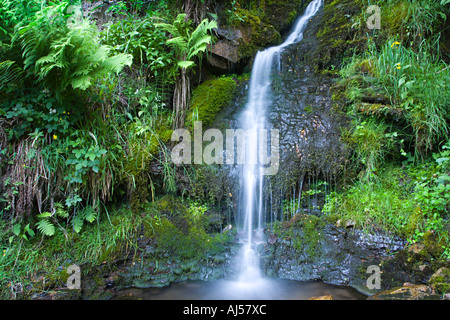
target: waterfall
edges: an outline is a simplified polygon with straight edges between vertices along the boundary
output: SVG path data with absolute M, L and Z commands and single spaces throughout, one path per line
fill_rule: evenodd
M 258 162 L 258 133 L 266 127 L 266 112 L 271 103 L 271 72 L 274 65 L 280 69 L 280 54 L 284 48 L 303 39 L 303 31 L 310 18 L 316 14 L 322 4 L 323 0 L 314 0 L 307 7 L 303 16 L 297 21 L 293 30 L 282 44 L 258 52 L 255 58 L 250 79 L 250 83 L 247 104 L 239 119 L 241 128 L 250 133 L 244 145 L 245 162 L 242 167 L 241 178 L 241 189 L 240 220 L 244 222 L 241 231 L 241 241 L 244 242 L 241 259 L 241 274 L 239 279 L 241 282 L 252 281 L 260 277 L 259 272 L 259 263 L 257 255 L 253 248 L 256 242 L 262 240 L 265 219 L 263 202 L 264 200 L 263 193 L 264 177 L 262 167 Z

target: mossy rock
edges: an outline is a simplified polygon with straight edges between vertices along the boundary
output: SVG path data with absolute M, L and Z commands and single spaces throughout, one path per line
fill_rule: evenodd
M 438 236 L 433 230 L 429 230 L 424 234 L 423 239 L 423 243 L 425 247 L 425 249 L 431 256 L 431 258 L 438 259 L 440 258 L 444 251 L 443 245 L 444 247 L 445 243 L 441 240 L 439 240 Z
M 431 287 L 424 285 L 417 285 L 409 284 L 402 287 L 398 287 L 378 293 L 368 298 L 368 300 L 438 300 L 439 296 L 434 293 Z
M 428 282 L 429 285 L 433 286 L 433 287 L 438 293 L 443 294 L 450 292 L 450 269 L 445 267 L 442 267 L 435 273 L 431 276 Z
M 183 213 L 188 209 L 181 203 L 180 199 L 173 195 L 169 194 L 164 196 L 157 200 L 155 204 L 156 208 L 160 213 L 165 214 L 174 214 L 175 211 L 182 211 Z
M 166 218 L 162 218 L 160 224 L 154 228 L 158 245 L 162 249 L 168 251 L 171 256 L 176 256 L 189 259 L 194 258 L 199 258 L 203 257 L 210 247 L 210 241 L 209 237 L 201 227 L 195 226 L 189 226 L 188 232 L 186 234 Z
M 281 42 L 281 36 L 279 31 L 271 24 L 260 17 L 265 15 L 262 10 L 257 11 L 256 15 L 254 10 L 238 8 L 233 15 L 234 19 L 226 25 L 221 26 L 217 31 L 218 38 L 211 48 L 211 54 L 208 58 L 209 67 L 212 72 L 216 74 L 233 73 L 242 73 L 249 63 L 254 57 L 258 50 L 277 44 Z
M 392 4 L 389 8 L 385 7 L 386 8 L 381 8 L 387 14 L 381 14 L 381 24 L 386 32 L 392 35 L 397 35 L 402 33 L 402 28 L 403 24 L 408 18 L 408 6 L 407 1 L 398 1 Z
M 238 27 L 241 31 L 243 38 L 239 45 L 239 59 L 250 59 L 254 57 L 258 50 L 279 43 L 281 40 L 281 36 L 274 26 L 270 24 L 262 22 L 260 18 L 246 10 L 240 10 L 240 12 L 245 18 L 243 22 Z
M 333 66 L 339 66 L 344 58 L 352 55 L 352 50 L 361 51 L 365 48 L 367 41 L 365 25 L 362 21 L 363 4 L 359 1 L 345 0 L 336 0 L 332 1 L 325 1 L 322 20 L 323 22 L 320 26 L 317 35 L 319 42 L 319 46 L 315 61 L 320 69 L 327 69 Z M 355 21 L 359 21 L 359 27 L 355 28 Z
M 292 24 L 299 15 L 306 7 L 310 1 L 293 0 L 262 0 L 259 7 L 264 13 L 263 20 L 274 27 L 279 33 L 286 31 Z
M 192 127 L 192 122 L 195 120 L 202 121 L 202 127 L 206 128 L 212 124 L 216 118 L 217 113 L 229 104 L 233 97 L 236 87 L 236 83 L 232 77 L 222 77 L 214 79 L 208 80 L 199 85 L 193 92 L 191 100 L 191 107 L 187 118 L 186 125 Z

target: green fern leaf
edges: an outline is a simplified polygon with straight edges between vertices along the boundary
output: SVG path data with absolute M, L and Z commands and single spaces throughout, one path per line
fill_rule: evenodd
M 74 216 L 72 220 L 73 224 L 73 228 L 76 233 L 79 233 L 81 230 L 83 226 L 84 218 L 82 215 L 78 214 Z
M 49 221 L 46 219 L 41 219 L 36 225 L 38 230 L 43 234 L 46 236 L 53 236 L 55 232 L 55 228 L 53 224 Z
M 17 66 L 15 62 L 10 60 L 8 60 L 0 62 L 0 89 L 1 89 L 6 86 L 13 82 L 21 82 L 23 73 L 23 71 Z
M 95 221 L 97 214 L 95 210 L 91 207 L 89 206 L 84 209 L 84 216 L 85 220 L 86 220 L 91 223 Z
M 44 212 L 37 215 L 37 217 L 41 219 L 47 218 L 52 216 L 50 212 Z

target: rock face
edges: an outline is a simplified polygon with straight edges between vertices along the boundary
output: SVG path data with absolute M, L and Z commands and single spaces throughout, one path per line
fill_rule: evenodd
M 381 276 L 381 288 L 373 291 L 366 286 L 371 273 L 367 273 L 369 266 L 374 266 L 379 268 L 383 260 L 387 258 L 388 254 L 401 250 L 405 243 L 402 239 L 386 234 L 367 234 L 361 231 L 342 228 L 318 219 L 314 219 L 310 216 L 304 215 L 300 218 L 296 218 L 297 222 L 286 228 L 275 230 L 278 234 L 277 240 L 272 244 L 268 243 L 260 248 L 260 259 L 262 272 L 267 276 L 293 280 L 306 281 L 319 280 L 338 285 L 348 285 L 367 295 L 373 294 L 386 287 Z
M 214 74 L 237 73 L 241 73 L 244 68 L 256 53 L 258 49 L 277 43 L 281 38 L 280 34 L 270 25 L 261 23 L 257 18 L 250 23 L 246 23 L 237 27 L 232 27 L 228 26 L 216 29 L 217 41 L 210 47 L 210 53 L 207 58 L 208 67 Z
M 286 32 L 310 1 L 298 0 L 272 0 L 268 1 L 260 1 L 251 8 L 244 9 L 240 8 L 234 14 L 238 17 L 235 22 L 218 28 L 216 32 L 217 40 L 211 47 L 211 53 L 207 59 L 209 69 L 217 74 L 230 73 L 241 73 L 255 55 L 257 51 L 278 43 L 281 41 L 281 35 Z M 259 12 L 257 17 L 254 12 Z
M 239 48 L 240 44 L 244 41 L 241 31 L 238 29 L 227 29 L 217 29 L 217 35 L 219 40 L 211 46 L 211 54 L 207 58 L 208 66 L 216 73 L 222 73 L 233 72 L 238 69 L 242 69 L 246 61 L 241 61 L 240 57 Z
M 428 281 L 428 284 L 432 286 L 436 291 L 437 293 L 444 294 L 448 293 L 450 290 L 450 269 L 446 267 L 442 267 L 432 275 Z

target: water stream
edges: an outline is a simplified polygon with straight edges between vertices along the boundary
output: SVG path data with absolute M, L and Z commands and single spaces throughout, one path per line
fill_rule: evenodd
M 266 128 L 266 111 L 272 102 L 271 95 L 271 82 L 272 68 L 280 66 L 280 54 L 284 48 L 303 39 L 303 32 L 310 18 L 316 14 L 322 4 L 322 0 L 314 0 L 307 7 L 303 16 L 297 21 L 293 30 L 282 44 L 258 52 L 255 58 L 251 73 L 247 104 L 238 122 L 246 132 L 250 132 L 243 151 L 246 156 L 241 175 L 242 194 L 240 220 L 244 222 L 241 231 L 241 240 L 243 244 L 241 255 L 241 271 L 238 282 L 243 283 L 254 283 L 259 285 L 262 280 L 260 274 L 258 257 L 254 246 L 262 240 L 262 236 L 265 219 L 265 213 L 263 209 L 264 196 L 263 192 L 264 176 L 263 167 L 258 156 L 257 148 L 261 135 L 257 134 Z
M 262 279 L 262 278 L 251 285 L 235 281 L 224 280 L 212 281 L 187 281 L 173 284 L 167 287 L 161 288 L 148 288 L 144 289 L 136 288 L 130 288 L 120 291 L 112 300 L 306 300 L 312 297 L 331 295 L 334 300 L 362 300 L 366 298 L 363 294 L 359 293 L 354 289 L 320 282 L 314 282 L 310 281 L 306 282 L 278 279 Z

